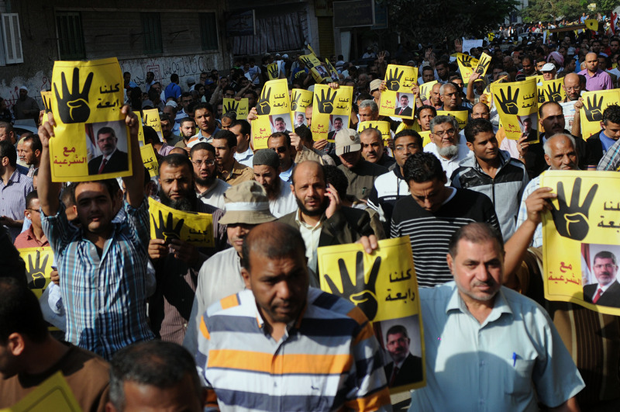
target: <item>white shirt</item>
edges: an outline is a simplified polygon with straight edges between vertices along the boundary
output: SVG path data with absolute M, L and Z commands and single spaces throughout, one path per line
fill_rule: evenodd
M 214 183 L 203 193 L 197 193 L 197 197 L 204 203 L 218 208 L 224 210 L 225 208 L 225 202 L 223 196 L 225 192 L 231 185 L 217 178 Z
M 313 227 L 301 220 L 301 212 L 299 209 L 295 216 L 295 220 L 299 225 L 299 230 L 306 246 L 306 256 L 308 260 L 308 267 L 312 270 L 316 272 L 318 265 L 317 250 L 323 224 L 326 219 L 325 215 L 323 214 L 319 222 Z
M 290 188 L 290 184 L 280 179 L 280 193 L 277 199 L 273 200 L 269 200 L 269 205 L 270 211 L 277 219 L 285 215 L 293 212 L 297 210 L 298 206 L 295 197 Z
M 445 159 L 444 157 L 440 156 L 437 150 L 437 146 L 431 142 L 424 147 L 424 152 L 431 153 L 435 155 L 440 161 L 443 169 L 446 173 L 447 180 L 450 182 L 450 179 L 453 173 L 459 166 L 459 162 L 467 157 L 472 155 L 472 153 L 467 146 L 457 145 L 459 149 L 458 154 L 449 159 Z
M 251 168 L 253 168 L 253 159 L 254 153 L 251 148 L 251 147 L 248 146 L 247 150 L 243 153 L 239 153 L 235 152 L 234 154 L 234 158 L 240 163 Z

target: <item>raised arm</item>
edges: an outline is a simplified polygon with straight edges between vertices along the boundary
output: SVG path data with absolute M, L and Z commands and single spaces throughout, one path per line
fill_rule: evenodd
M 125 184 L 127 197 L 127 201 L 133 208 L 138 208 L 144 199 L 144 168 L 138 140 L 139 122 L 136 115 L 132 112 L 128 105 L 125 105 L 121 111 L 125 116 L 125 122 L 128 127 L 130 132 L 129 143 L 131 146 L 132 167 L 133 171 L 132 176 L 122 178 Z
M 50 139 L 54 137 L 54 128 L 56 125 L 51 112 L 47 114 L 48 118 L 48 122 L 44 122 L 38 129 L 38 133 L 42 146 L 42 150 L 38 175 L 38 191 L 41 208 L 43 212 L 46 216 L 53 216 L 58 212 L 59 206 L 59 195 L 61 188 L 60 183 L 53 183 L 51 179 L 51 166 L 49 148 Z M 41 116 L 47 116 L 43 112 Z

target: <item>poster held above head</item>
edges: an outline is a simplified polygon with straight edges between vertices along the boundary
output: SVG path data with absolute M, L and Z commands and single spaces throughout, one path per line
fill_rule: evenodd
M 414 119 L 414 107 L 416 107 L 416 103 L 412 88 L 417 85 L 418 75 L 418 70 L 416 67 L 395 65 L 388 65 L 385 78 L 386 85 L 386 89 L 381 92 L 381 98 L 379 108 L 379 114 L 383 116 L 389 116 L 410 119 Z
M 238 119 L 243 119 L 247 118 L 249 111 L 249 98 L 242 98 L 238 100 L 233 98 L 223 98 L 223 107 L 222 112 L 223 114 L 230 113 L 235 113 Z
M 287 126 L 286 130 L 290 131 L 293 124 L 294 124 L 291 111 L 291 104 L 289 96 L 287 79 L 279 79 L 266 82 L 259 97 L 256 107 L 258 118 L 252 121 L 252 130 L 253 148 L 256 150 L 267 148 L 267 141 L 269 137 L 276 129 L 276 120 L 281 118 Z
M 314 140 L 329 139 L 329 133 L 334 130 L 334 116 L 336 116 L 349 119 L 352 111 L 353 93 L 353 87 L 349 86 L 341 86 L 337 89 L 333 89 L 326 85 L 315 84 L 313 103 L 313 115 L 311 128 Z M 348 128 L 348 123 L 343 123 L 344 128 Z
M 358 123 L 358 133 L 362 133 L 361 132 L 366 129 L 371 128 L 377 129 L 381 134 L 385 145 L 388 139 L 392 138 L 391 137 L 390 123 L 387 121 L 365 121 Z
M 603 119 L 603 114 L 606 108 L 611 105 L 617 105 L 620 101 L 620 89 L 613 89 L 611 90 L 603 90 L 599 91 L 583 92 L 581 96 L 583 100 L 583 107 L 580 111 L 580 117 L 582 134 L 583 138 L 587 140 L 591 135 L 598 133 L 601 129 L 601 123 Z
M 527 80 L 519 82 L 501 83 L 494 83 L 490 86 L 493 97 L 493 103 L 497 110 L 508 139 L 517 140 L 525 133 L 531 134 L 528 142 L 535 143 L 539 141 L 537 124 L 538 98 L 536 78 L 528 78 Z

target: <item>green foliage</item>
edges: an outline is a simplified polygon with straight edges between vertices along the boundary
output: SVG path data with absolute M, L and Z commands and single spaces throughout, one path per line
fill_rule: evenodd
M 620 4 L 620 0 L 529 0 L 528 7 L 522 10 L 522 16 L 525 22 L 536 22 L 540 21 L 544 22 L 553 21 L 557 18 L 564 18 L 570 20 L 575 20 L 581 16 L 584 12 L 588 15 L 595 15 L 598 13 L 609 16 L 609 12 Z M 586 7 L 591 3 L 597 4 L 597 8 L 594 12 L 590 12 Z
M 437 43 L 446 39 L 450 40 L 466 36 L 483 37 L 503 23 L 505 18 L 511 12 L 515 10 L 518 3 L 514 0 L 420 0 L 390 0 L 389 5 L 390 27 L 399 32 L 402 37 L 408 40 L 425 43 L 430 42 Z

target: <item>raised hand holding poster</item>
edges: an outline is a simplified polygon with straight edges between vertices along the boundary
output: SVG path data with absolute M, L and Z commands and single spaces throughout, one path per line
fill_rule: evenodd
M 266 82 L 261 92 L 256 107 L 258 118 L 252 121 L 252 130 L 253 146 L 255 150 L 267 148 L 267 140 L 272 133 L 279 132 L 286 132 L 290 133 L 293 129 L 293 119 L 291 113 L 287 79 L 279 79 Z
M 340 86 L 336 90 L 326 85 L 320 85 L 315 85 L 313 101 L 313 116 L 311 126 L 314 140 L 328 139 L 330 141 L 334 141 L 336 133 L 342 129 L 348 127 L 352 109 L 353 95 L 353 87 L 349 86 Z
M 416 104 L 414 95 L 412 89 L 413 86 L 417 85 L 418 73 L 418 69 L 415 67 L 395 65 L 388 65 L 385 78 L 386 89 L 381 92 L 381 98 L 379 108 L 379 114 L 383 116 L 391 116 L 409 119 L 413 119 L 414 115 L 414 109 Z

